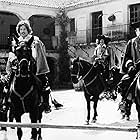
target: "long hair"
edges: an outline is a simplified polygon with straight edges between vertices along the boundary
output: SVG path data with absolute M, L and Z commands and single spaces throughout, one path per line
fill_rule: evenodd
M 33 33 L 32 29 L 28 20 L 23 20 L 19 21 L 19 22 L 16 27 L 16 32 L 17 30 L 18 35 L 20 35 L 20 28 L 23 24 L 27 29 L 28 33 L 31 34 Z

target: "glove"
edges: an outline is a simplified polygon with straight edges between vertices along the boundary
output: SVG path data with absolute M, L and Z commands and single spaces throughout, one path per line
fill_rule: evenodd
M 136 70 L 134 66 L 130 66 L 128 70 L 128 74 L 130 77 L 135 76 L 136 72 Z

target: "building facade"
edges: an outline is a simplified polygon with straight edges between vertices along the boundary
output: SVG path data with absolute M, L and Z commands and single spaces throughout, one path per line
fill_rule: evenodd
M 129 26 L 132 22 L 136 22 L 140 20 L 140 2 L 137 0 L 93 0 L 95 1 L 90 1 L 80 4 L 74 5 L 76 6 L 71 6 L 67 7 L 68 15 L 75 23 L 75 29 L 71 29 L 75 31 L 75 34 L 70 33 L 71 41 L 70 39 L 71 43 L 76 34 L 76 38 L 75 42 L 83 43 L 86 42 L 90 43 L 95 41 L 97 34 L 104 34 L 111 37 L 112 41 L 121 40 L 126 40 L 130 38 L 134 35 Z
M 95 42 L 97 34 L 103 34 L 107 35 L 111 37 L 112 41 L 117 41 L 124 40 L 126 41 L 134 35 L 134 33 L 129 26 L 132 22 L 136 22 L 140 20 L 140 4 L 139 0 L 60 0 L 62 1 L 56 0 L 31 0 L 33 1 L 27 0 L 0 0 L 0 48 L 1 58 L 0 63 L 2 66 L 0 71 L 4 70 L 4 66 L 6 62 L 6 59 L 3 59 L 9 57 L 7 52 L 8 46 L 7 37 L 11 34 L 16 32 L 15 28 L 19 20 L 24 19 L 29 20 L 33 29 L 34 35 L 37 35 L 42 40 L 46 47 L 47 52 L 46 56 L 49 62 L 50 66 L 52 70 L 53 81 L 57 81 L 59 76 L 58 73 L 59 69 L 58 64 L 58 59 L 59 55 L 57 51 L 59 44 L 59 39 L 60 29 L 59 25 L 56 21 L 56 16 L 60 8 L 64 8 L 67 14 L 70 19 L 70 23 L 67 27 L 68 35 L 68 40 L 69 44 L 74 45 L 78 43 L 89 44 Z M 92 55 L 93 48 L 88 49 L 85 50 L 89 52 L 89 56 L 84 52 L 79 50 L 73 49 L 74 53 L 77 53 L 84 56 L 89 57 Z M 121 49 L 125 51 L 125 45 L 120 45 Z M 118 51 L 119 58 L 122 54 Z

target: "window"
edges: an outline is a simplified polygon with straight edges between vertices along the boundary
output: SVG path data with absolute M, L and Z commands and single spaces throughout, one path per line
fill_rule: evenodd
M 130 8 L 130 24 L 136 22 L 140 21 L 140 4 L 134 4 L 136 5 L 131 5 Z M 129 32 L 129 39 L 130 39 L 136 36 L 135 32 L 133 28 L 132 29 L 130 25 Z
M 140 4 L 136 4 L 138 5 L 131 5 L 130 8 L 130 23 L 135 22 L 136 22 L 140 21 Z
M 70 19 L 70 32 L 75 32 L 75 18 L 71 18 L 73 19 Z
M 98 34 L 102 34 L 102 17 L 103 15 L 102 11 L 100 11 L 92 13 L 92 42 L 96 42 L 95 41 Z

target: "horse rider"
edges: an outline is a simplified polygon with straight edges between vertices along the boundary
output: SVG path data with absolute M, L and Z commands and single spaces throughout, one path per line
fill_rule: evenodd
M 35 74 L 40 81 L 41 81 L 42 85 L 42 90 L 41 95 L 43 98 L 43 104 L 46 111 L 46 109 L 50 110 L 49 101 L 49 95 L 47 91 L 47 86 L 48 80 L 47 75 L 50 71 L 46 57 L 46 52 L 45 47 L 43 43 L 37 36 L 33 36 L 32 34 L 33 32 L 31 27 L 29 21 L 25 20 L 20 20 L 16 27 L 17 34 L 19 35 L 18 42 L 24 41 L 28 42 L 31 38 L 32 36 L 33 38 L 33 40 L 31 44 L 32 54 L 33 59 L 36 61 L 36 72 Z M 12 49 L 12 50 L 13 51 L 9 52 L 9 55 L 6 67 L 7 76 L 9 80 L 9 87 L 10 85 L 12 80 L 14 76 L 13 75 L 15 74 L 10 74 L 15 72 L 13 72 L 14 68 L 12 67 L 14 67 L 13 63 L 15 62 L 16 58 L 15 54 L 14 53 L 13 54 L 16 43 L 15 44 L 13 40 Z
M 110 38 L 104 35 L 98 35 L 97 37 L 99 41 L 99 43 L 95 49 L 92 57 L 92 61 L 95 66 L 96 62 L 101 62 L 103 64 L 104 70 L 103 74 L 103 78 L 105 82 L 105 87 L 106 85 L 107 91 L 108 91 L 110 87 L 109 86 L 108 81 L 113 77 L 110 77 L 110 72 L 109 72 L 112 67 L 118 64 L 118 60 L 112 48 L 108 46 L 108 44 L 111 40 Z
M 135 75 L 139 72 L 140 66 L 140 22 L 136 22 L 129 25 L 133 28 L 131 29 L 135 29 L 136 37 L 133 38 L 129 40 L 126 47 L 126 51 L 122 62 L 121 71 L 124 75 L 121 80 L 120 84 L 119 85 L 119 89 L 122 96 L 122 101 L 124 100 L 127 101 L 123 103 L 125 103 L 126 114 L 127 120 L 131 119 L 129 117 L 131 113 L 131 107 L 135 97 L 134 92 L 134 88 L 136 80 L 136 78 L 134 78 L 138 75 Z M 125 117 L 124 115 L 123 117 Z

